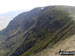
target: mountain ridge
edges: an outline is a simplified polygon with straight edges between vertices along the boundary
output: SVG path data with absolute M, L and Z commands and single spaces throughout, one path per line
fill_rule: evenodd
M 5 52 L 1 53 L 1 55 L 6 56 L 32 56 L 30 55 L 35 54 L 40 52 L 49 47 L 51 47 L 61 40 L 61 39 L 65 39 L 68 37 L 64 37 L 68 32 L 71 33 L 67 35 L 71 36 L 72 35 L 71 31 L 73 30 L 73 34 L 75 34 L 75 30 L 74 32 L 75 26 L 74 17 L 70 16 L 73 15 L 74 15 L 75 10 L 74 12 L 70 12 L 72 11 L 72 8 L 70 7 L 69 6 L 67 10 L 67 7 L 63 6 L 48 6 L 46 7 L 41 7 L 35 8 L 30 11 L 22 13 L 17 16 L 11 21 L 7 27 L 7 28 L 0 32 L 0 38 L 4 37 L 4 42 L 1 43 L 0 45 L 1 45 L 0 49 L 1 49 L 0 51 L 4 51 Z M 69 11 L 70 9 L 71 11 Z

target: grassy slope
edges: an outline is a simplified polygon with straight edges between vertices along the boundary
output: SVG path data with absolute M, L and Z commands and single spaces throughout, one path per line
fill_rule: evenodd
M 50 46 L 47 47 L 49 48 L 47 48 L 41 52 L 40 52 L 36 54 L 31 55 L 33 56 L 60 56 L 59 53 L 60 48 L 62 51 L 75 51 L 75 43 L 74 45 L 75 41 L 75 29 L 74 31 L 75 27 L 75 23 L 74 25 L 70 31 L 65 35 L 64 34 L 64 38 L 63 38 L 58 42 L 50 48 Z M 67 38 L 66 39 L 66 37 L 67 37 Z
M 58 42 L 61 38 L 63 38 L 64 36 L 68 31 L 72 29 L 74 22 L 72 20 L 66 20 L 67 18 L 63 17 L 63 19 L 65 22 L 68 22 L 65 25 L 63 25 L 64 26 L 59 29 L 58 30 L 51 33 L 51 32 L 47 32 L 43 29 L 43 32 L 46 34 L 44 36 L 45 36 L 45 39 L 41 41 L 39 40 L 39 43 L 36 43 L 36 45 L 33 47 L 32 48 L 20 56 L 30 56 L 31 54 L 35 53 L 35 51 L 39 52 L 48 46 L 50 46 L 50 47 L 55 44 L 56 42 Z M 61 17 L 61 15 L 59 15 L 60 13 L 58 13 L 58 15 L 55 16 L 59 18 Z M 57 10 L 57 12 L 61 12 Z M 62 14 L 62 16 L 65 16 Z M 56 29 L 56 28 L 53 28 Z M 59 16 L 59 17 L 58 16 Z M 33 41 L 33 40 L 32 40 Z
M 51 39 L 48 38 L 52 36 L 47 35 L 47 39 L 46 39 L 42 41 L 38 44 L 37 44 L 32 48 L 28 51 L 22 55 L 20 56 L 29 56 L 34 53 L 38 48 L 39 50 L 37 51 L 40 51 L 45 45 L 49 44 L 50 47 L 57 42 L 62 35 L 62 34 L 66 34 L 72 27 L 73 26 L 72 24 L 69 28 L 68 27 L 66 31 L 65 29 L 62 33 L 58 34 L 56 34 L 56 32 L 51 35 L 53 35 L 52 38 L 54 39 L 49 40 Z M 56 38 L 57 36 L 57 40 Z M 52 42 L 50 41 L 52 40 Z M 51 43 L 50 44 L 50 42 L 51 42 Z
M 52 9 L 48 10 L 50 9 L 46 10 L 46 12 L 45 13 L 38 17 L 38 21 L 37 21 L 36 25 L 32 26 L 31 28 L 26 31 L 22 31 L 24 30 L 19 27 L 16 32 L 12 35 L 14 37 L 11 37 L 11 38 L 7 40 L 6 44 L 9 45 L 6 47 L 11 47 L 7 49 L 10 50 L 7 54 L 7 56 L 11 56 L 11 54 L 13 54 L 12 56 L 18 56 L 16 54 L 18 54 L 21 50 L 21 52 L 25 49 L 27 49 L 27 51 L 23 52 L 22 55 L 19 56 L 29 56 L 35 53 L 37 53 L 48 47 L 51 47 L 55 44 L 61 39 L 65 36 L 63 35 L 67 35 L 65 34 L 67 33 L 72 29 L 74 22 L 70 16 L 69 18 L 69 14 L 67 12 L 63 11 L 53 8 Z M 30 42 L 33 42 L 31 45 L 34 44 L 33 47 L 29 48 L 26 47 L 27 43 L 28 44 L 30 45 Z M 27 36 L 26 34 L 31 34 Z M 51 30 L 50 28 L 51 26 Z M 12 53 L 16 53 L 14 54 Z M 55 23 L 56 22 L 58 23 Z

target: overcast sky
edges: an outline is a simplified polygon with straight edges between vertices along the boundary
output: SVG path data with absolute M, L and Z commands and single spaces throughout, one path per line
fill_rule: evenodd
M 17 10 L 23 10 L 23 9 L 27 10 L 28 9 L 29 10 L 35 7 L 38 7 L 52 5 L 66 5 L 75 6 L 75 0 L 0 0 L 0 14 L 3 13 L 10 11 Z

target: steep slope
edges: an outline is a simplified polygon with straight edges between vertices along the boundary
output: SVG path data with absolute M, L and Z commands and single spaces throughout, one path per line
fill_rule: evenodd
M 0 37 L 2 39 L 2 37 L 4 37 L 3 39 L 7 38 L 7 37 L 9 38 L 10 36 L 15 35 L 17 31 L 18 32 L 18 31 L 21 31 L 21 32 L 26 30 L 31 27 L 30 26 L 32 26 L 35 23 L 35 19 L 37 14 L 37 16 L 40 10 L 40 8 L 35 8 L 35 9 L 33 9 L 32 11 L 24 12 L 15 17 L 12 21 L 10 22 L 9 25 L 7 26 L 7 28 L 5 28 L 3 31 L 0 32 L 0 36 L 2 35 L 2 37 Z M 19 28 L 23 30 L 19 30 Z M 6 37 L 4 37 L 4 34 Z M 36 11 L 36 12 L 35 12 Z M 14 34 L 13 33 L 14 33 Z M 3 35 L 2 34 L 3 34 Z
M 52 7 L 47 7 L 41 8 L 43 7 L 36 8 L 28 12 L 25 12 L 21 14 L 14 18 L 15 19 L 11 21 L 6 29 L 3 30 L 0 34 L 1 34 L 0 36 L 1 38 L 4 37 L 4 41 L 0 44 L 0 55 L 3 56 L 32 56 L 30 55 L 38 53 L 40 52 L 47 48 L 54 46 L 55 44 L 61 42 L 62 38 L 63 40 L 69 37 L 66 36 L 73 36 L 71 35 L 75 34 L 75 30 L 74 32 L 75 27 L 75 23 L 73 19 L 75 19 L 70 15 L 74 15 L 69 12 L 65 10 L 61 10 L 60 7 L 56 6 L 58 7 L 54 6 L 50 6 Z
M 73 36 L 70 36 L 62 41 L 59 42 L 52 47 L 51 48 L 49 47 L 43 51 L 39 53 L 31 55 L 34 56 L 60 56 L 59 52 L 61 48 L 62 51 L 75 51 L 75 35 L 71 35 Z
M 27 36 L 24 36 L 28 39 L 24 40 L 28 42 L 27 43 L 29 42 L 30 43 L 31 41 L 32 44 L 31 45 L 29 44 L 30 47 L 33 47 L 28 50 L 28 51 L 21 55 L 22 56 L 29 56 L 34 53 L 37 53 L 44 49 L 49 45 L 50 47 L 57 43 L 57 42 L 63 38 L 64 38 L 64 35 L 68 32 L 69 32 L 70 29 L 72 29 L 73 25 L 74 24 L 72 20 L 69 20 L 72 18 L 68 17 L 68 15 L 63 11 L 61 11 L 56 9 L 52 9 L 51 11 L 48 10 L 47 12 L 40 17 L 39 16 L 40 19 L 37 23 L 35 27 L 31 29 L 29 34 L 31 35 L 26 37 Z M 21 50 L 20 47 L 17 52 L 21 52 L 22 48 Z M 27 44 L 26 44 L 25 48 L 22 49 L 28 49 L 26 47 L 27 46 L 28 48 Z M 15 56 L 19 54 L 15 54 L 12 56 L 16 55 Z M 54 18 L 50 16 L 52 16 L 56 17 Z
M 2 53 L 2 55 L 6 55 L 7 52 L 11 52 L 9 51 L 11 49 L 11 50 L 15 50 L 15 48 L 17 48 L 17 46 L 16 45 L 20 43 L 22 44 L 21 42 L 24 42 L 22 41 L 24 38 L 21 38 L 21 36 L 23 36 L 24 33 L 25 33 L 25 31 L 32 27 L 31 26 L 33 26 L 36 23 L 37 20 L 35 20 L 37 15 L 38 16 L 38 13 L 40 12 L 41 8 L 36 8 L 28 12 L 24 12 L 24 13 L 22 13 L 16 17 L 14 18 L 14 20 L 11 21 L 7 27 L 7 28 L 0 32 L 0 40 L 3 40 L 3 41 L 1 41 L 2 43 L 1 43 L 0 48 L 3 53 Z M 22 39 L 22 40 L 21 40 Z M 14 49 L 13 48 L 14 48 Z M 3 51 L 4 51 L 4 52 Z

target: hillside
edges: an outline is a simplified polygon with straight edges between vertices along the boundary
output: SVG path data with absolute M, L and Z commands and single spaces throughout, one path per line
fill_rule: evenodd
M 60 42 L 55 45 L 51 48 L 49 47 L 43 51 L 39 53 L 31 55 L 34 56 L 60 56 L 59 53 L 60 49 L 63 51 L 75 51 L 75 43 L 74 45 L 75 41 L 75 35 L 71 36 Z
M 61 42 L 62 43 L 65 43 L 62 41 L 64 41 L 75 34 L 75 25 L 74 16 L 73 18 L 75 10 L 74 12 L 70 12 L 73 11 L 72 8 L 73 7 L 63 6 L 47 6 L 49 7 L 45 7 L 43 8 L 41 7 L 35 8 L 30 11 L 22 13 L 15 17 L 4 30 L 0 32 L 0 38 L 4 41 L 1 41 L 0 46 L 0 55 L 3 56 L 32 56 L 30 55 L 34 56 L 35 54 L 40 56 L 39 54 L 41 53 L 43 56 L 43 52 L 49 48 L 48 52 L 51 48 L 54 48 L 52 47 L 56 48 L 56 50 L 59 46 L 56 44 L 58 44 L 62 46 Z M 52 53 L 50 56 L 53 55 Z M 56 45 L 58 46 L 56 47 L 53 46 L 57 46 Z M 46 53 L 45 56 L 47 56 Z M 64 9 L 61 9 L 62 8 Z M 70 10 L 72 11 L 69 11 Z

